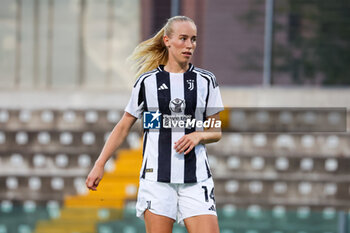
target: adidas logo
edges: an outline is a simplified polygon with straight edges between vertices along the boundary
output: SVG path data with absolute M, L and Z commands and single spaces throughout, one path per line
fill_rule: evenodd
M 216 211 L 216 209 L 214 205 L 213 205 L 207 210 Z
M 168 88 L 164 82 L 158 89 L 159 90 L 163 90 L 168 89 Z

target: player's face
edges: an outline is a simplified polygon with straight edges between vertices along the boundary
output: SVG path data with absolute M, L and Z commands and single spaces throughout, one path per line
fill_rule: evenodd
M 168 48 L 169 56 L 169 61 L 173 60 L 179 63 L 188 63 L 192 56 L 196 47 L 197 30 L 195 25 L 191 22 L 185 21 L 178 22 L 174 22 L 172 26 L 173 32 L 169 37 L 165 36 L 164 39 L 165 44 Z

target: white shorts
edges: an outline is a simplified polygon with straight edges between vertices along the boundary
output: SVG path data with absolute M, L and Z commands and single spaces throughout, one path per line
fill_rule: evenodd
M 214 186 L 213 179 L 211 178 L 201 182 L 188 184 L 176 184 L 159 182 L 142 179 L 140 179 L 136 208 L 138 218 L 144 219 L 144 211 L 148 209 L 150 211 L 155 214 L 165 216 L 173 219 L 179 223 L 183 224 L 183 220 L 189 217 L 200 215 L 213 215 L 217 216 L 214 195 Z

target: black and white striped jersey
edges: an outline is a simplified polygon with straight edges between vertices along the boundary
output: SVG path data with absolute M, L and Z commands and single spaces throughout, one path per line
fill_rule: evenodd
M 137 80 L 133 88 L 131 97 L 125 111 L 138 118 L 141 118 L 145 112 L 154 111 L 158 110 L 162 114 L 172 115 L 176 114 L 177 107 L 182 107 L 185 115 L 189 115 L 198 120 L 204 120 L 209 116 L 213 115 L 223 110 L 223 106 L 219 88 L 215 77 L 211 72 L 197 68 L 190 64 L 189 69 L 184 73 L 170 73 L 164 70 L 164 66 L 160 66 L 152 71 L 142 74 Z M 141 178 L 155 181 L 173 183 L 192 183 L 199 182 L 211 177 L 205 145 L 201 144 L 197 145 L 191 152 L 186 155 L 177 153 L 174 149 L 174 143 L 184 135 L 192 132 L 196 130 L 195 128 L 183 128 L 182 130 L 162 127 L 159 130 L 153 130 L 145 129 L 143 141 L 143 161 L 140 173 Z

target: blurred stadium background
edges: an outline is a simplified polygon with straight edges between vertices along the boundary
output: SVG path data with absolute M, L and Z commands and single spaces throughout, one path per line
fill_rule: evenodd
M 106 174 L 97 192 L 88 192 L 83 183 L 111 130 L 122 114 L 135 78 L 125 59 L 139 42 L 153 35 L 170 16 L 181 14 L 193 18 L 198 26 L 198 46 L 193 63 L 216 74 L 222 93 L 224 103 L 227 108 L 222 114 L 224 134 L 221 142 L 208 146 L 210 162 L 216 184 L 216 197 L 221 233 L 349 233 L 350 181 L 350 145 L 347 122 L 350 99 L 350 0 L 306 0 L 49 0 L 1 0 L 0 15 L 0 233 L 113 233 L 135 233 L 144 232 L 143 222 L 135 218 L 134 208 L 141 160 L 141 124 L 137 123 L 121 148 L 106 166 Z M 186 229 L 176 223 L 173 233 L 186 233 Z

